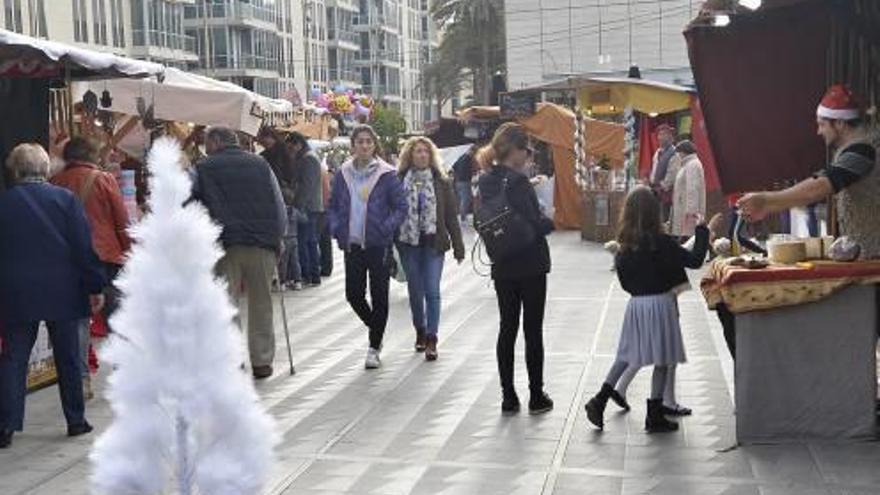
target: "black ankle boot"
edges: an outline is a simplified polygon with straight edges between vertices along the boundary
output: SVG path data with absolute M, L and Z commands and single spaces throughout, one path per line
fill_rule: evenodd
M 0 430 L 0 449 L 5 449 L 10 447 L 12 442 L 13 431 L 9 430 Z
M 518 413 L 520 410 L 520 402 L 518 397 L 515 392 L 503 392 L 502 408 L 501 406 L 503 416 L 504 415 L 510 415 Z
M 611 396 L 614 389 L 609 383 L 603 383 L 599 393 L 589 400 L 585 407 L 589 421 L 600 429 L 604 429 L 604 413 L 608 400 Z
M 424 329 L 416 328 L 416 339 L 414 347 L 416 352 L 425 352 L 427 343 L 426 339 L 426 335 Z
M 677 431 L 679 427 L 677 423 L 667 419 L 663 413 L 663 408 L 662 399 L 649 399 L 647 402 L 647 413 L 645 423 L 645 428 L 648 433 L 664 433 Z

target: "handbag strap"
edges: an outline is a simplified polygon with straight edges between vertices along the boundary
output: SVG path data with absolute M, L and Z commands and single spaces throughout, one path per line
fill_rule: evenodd
M 83 205 L 85 205 L 90 197 L 94 187 L 96 181 L 101 172 L 93 171 L 86 178 L 83 184 L 80 189 L 77 193 L 77 197 L 79 198 Z

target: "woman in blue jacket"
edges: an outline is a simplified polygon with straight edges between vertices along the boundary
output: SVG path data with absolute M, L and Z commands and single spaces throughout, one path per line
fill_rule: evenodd
M 92 429 L 84 417 L 84 404 L 79 346 L 79 322 L 103 306 L 102 290 L 106 282 L 103 269 L 93 249 L 90 231 L 83 208 L 74 195 L 65 189 L 45 183 L 49 168 L 49 157 L 43 148 L 35 144 L 24 144 L 16 147 L 9 155 L 6 168 L 14 175 L 15 186 L 0 196 L 0 311 L 3 345 L 0 355 L 0 448 L 10 447 L 13 431 L 21 431 L 23 427 L 28 361 L 36 339 L 40 322 L 46 322 L 53 350 L 63 411 L 68 425 L 68 437 L 89 433 Z
M 378 136 L 370 126 L 363 125 L 354 129 L 351 136 L 353 155 L 339 170 L 334 180 L 327 217 L 331 233 L 345 253 L 344 260 L 346 272 L 346 297 L 353 310 L 369 329 L 369 347 L 365 362 L 365 369 L 375 369 L 381 366 L 380 354 L 388 316 L 390 267 L 393 263 L 392 246 L 395 235 L 407 212 L 407 202 L 395 168 L 378 157 L 379 147 Z M 368 278 L 370 286 L 370 303 L 366 299 L 366 288 Z

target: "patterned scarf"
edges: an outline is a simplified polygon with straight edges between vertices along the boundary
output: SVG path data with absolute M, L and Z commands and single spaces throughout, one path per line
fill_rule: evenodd
M 437 231 L 437 202 L 433 174 L 430 169 L 418 170 L 410 168 L 405 177 L 403 183 L 408 205 L 408 210 L 406 218 L 400 228 L 399 241 L 409 245 L 418 246 L 422 235 L 435 235 Z

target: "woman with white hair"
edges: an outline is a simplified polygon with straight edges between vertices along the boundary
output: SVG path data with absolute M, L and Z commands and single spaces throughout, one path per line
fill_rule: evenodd
M 63 411 L 68 425 L 67 436 L 80 436 L 93 430 L 85 418 L 78 331 L 79 322 L 103 306 L 104 271 L 93 249 L 90 231 L 82 205 L 70 191 L 46 183 L 51 161 L 45 150 L 38 144 L 20 144 L 10 153 L 6 165 L 15 185 L 0 196 L 0 324 L 3 344 L 0 353 L 0 448 L 10 447 L 13 431 L 22 431 L 29 357 L 35 342 L 40 321 L 47 324 L 55 362 Z
M 407 278 L 410 306 L 416 334 L 415 351 L 425 353 L 426 361 L 434 361 L 438 358 L 437 345 L 441 303 L 440 284 L 446 252 L 452 249 L 455 258 L 460 264 L 466 256 L 458 217 L 457 201 L 452 183 L 442 168 L 437 148 L 430 139 L 423 137 L 413 137 L 406 142 L 400 156 L 398 175 L 402 183 L 407 201 L 407 214 L 399 230 L 396 241 Z

